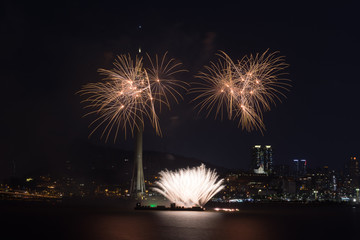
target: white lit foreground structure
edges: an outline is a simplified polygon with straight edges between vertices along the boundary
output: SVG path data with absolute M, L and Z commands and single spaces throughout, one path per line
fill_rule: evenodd
M 177 206 L 192 207 L 194 206 L 203 207 L 213 196 L 224 188 L 223 179 L 218 180 L 218 176 L 216 172 L 206 168 L 204 164 L 201 164 L 199 167 L 179 169 L 175 171 L 164 170 L 160 172 L 160 180 L 154 183 L 156 187 L 152 189 L 158 192 L 164 196 Z

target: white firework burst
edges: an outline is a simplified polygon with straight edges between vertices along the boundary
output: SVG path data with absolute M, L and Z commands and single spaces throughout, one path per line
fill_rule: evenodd
M 178 206 L 190 207 L 197 206 L 202 207 L 216 194 L 224 188 L 223 179 L 218 180 L 218 176 L 215 170 L 207 169 L 203 163 L 199 167 L 179 169 L 175 171 L 164 170 L 160 172 L 160 180 L 154 183 L 157 187 L 153 188 L 154 191 L 158 192 L 174 203 Z

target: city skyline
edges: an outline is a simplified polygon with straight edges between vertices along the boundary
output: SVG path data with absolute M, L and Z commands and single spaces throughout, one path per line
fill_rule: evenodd
M 240 59 L 245 55 L 263 52 L 267 49 L 280 52 L 290 66 L 288 71 L 292 86 L 283 103 L 273 107 L 272 111 L 264 113 L 264 122 L 267 129 L 264 133 L 243 131 L 232 121 L 215 121 L 193 111 L 194 105 L 189 104 L 191 96 L 187 95 L 181 104 L 173 108 L 171 112 L 159 114 L 164 134 L 163 138 L 157 137 L 150 127 L 145 125 L 144 140 L 144 149 L 172 153 L 195 158 L 224 167 L 239 169 L 246 169 L 251 158 L 248 150 L 254 145 L 271 145 L 274 150 L 274 162 L 284 163 L 297 159 L 307 159 L 309 166 L 325 166 L 336 169 L 341 168 L 350 157 L 358 157 L 360 141 L 358 137 L 360 130 L 357 121 L 359 114 L 355 109 L 359 102 L 356 90 L 359 86 L 356 71 L 358 60 L 353 52 L 358 48 L 355 39 L 356 19 L 355 9 L 348 4 L 300 6 L 285 5 L 256 8 L 256 20 L 251 13 L 243 12 L 241 17 L 232 5 L 212 6 L 198 6 L 173 8 L 159 5 L 114 4 L 110 6 L 103 3 L 83 5 L 76 3 L 56 7 L 6 3 L 4 20 L 1 26 L 5 33 L 3 48 L 2 63 L 6 71 L 1 73 L 5 83 L 5 97 L 3 143 L 1 147 L 3 156 L 0 162 L 0 174 L 4 176 L 15 161 L 18 172 L 51 164 L 55 165 L 69 158 L 71 149 L 79 140 L 102 146 L 106 144 L 96 135 L 88 140 L 90 120 L 82 118 L 85 113 L 80 104 L 80 98 L 74 95 L 84 83 L 99 81 L 97 68 L 109 68 L 116 55 L 130 52 L 137 53 L 140 42 L 142 52 L 157 53 L 161 54 L 168 51 L 171 56 L 180 60 L 189 71 L 181 80 L 190 82 L 195 81 L 194 75 L 203 69 L 219 50 L 226 51 L 232 59 Z M 116 143 L 119 149 L 133 150 L 133 139 L 121 140 Z M 105 143 L 112 147 L 116 145 Z
M 295 159 L 289 159 L 283 162 L 276 161 L 276 150 L 270 145 L 253 145 L 248 150 L 248 161 L 243 168 L 228 168 L 218 164 L 204 161 L 199 159 L 172 153 L 144 150 L 143 154 L 146 160 L 145 169 L 151 166 L 158 166 L 158 172 L 165 168 L 174 169 L 175 166 L 182 168 L 189 166 L 194 166 L 197 164 L 204 164 L 212 169 L 217 169 L 223 173 L 236 171 L 247 172 L 250 174 L 270 175 L 274 174 L 289 175 L 297 177 L 305 175 L 309 172 L 318 171 L 322 169 L 327 169 L 338 172 L 348 172 L 349 168 L 358 169 L 357 172 L 353 172 L 352 175 L 359 175 L 359 157 L 353 156 L 345 160 L 343 165 L 338 168 L 329 167 L 329 164 L 319 165 L 315 165 L 303 158 Z M 6 174 L 1 176 L 0 180 L 7 181 L 14 179 L 25 179 L 39 174 L 60 177 L 66 175 L 66 172 L 72 169 L 72 165 L 86 169 L 91 168 L 99 164 L 99 160 L 103 162 L 104 166 L 111 164 L 112 167 L 120 165 L 125 161 L 127 167 L 123 169 L 127 175 L 132 172 L 134 167 L 134 150 L 124 150 L 111 146 L 94 144 L 87 142 L 83 142 L 74 147 L 75 151 L 70 158 L 64 159 L 64 161 L 53 166 L 49 163 L 37 168 L 32 168 L 27 171 L 19 171 L 15 160 L 8 169 L 3 169 Z M 159 161 L 165 161 L 162 168 L 159 168 Z M 131 173 L 127 178 L 128 181 L 132 182 Z M 150 174 L 157 174 L 152 169 Z M 176 165 L 172 165 L 176 158 Z M 124 182 L 123 176 L 119 178 Z
M 177 190 L 190 183 L 186 178 L 191 176 L 198 180 L 200 176 L 213 180 L 208 183 L 210 187 L 219 176 L 218 182 L 215 187 L 223 181 L 224 189 L 213 197 L 211 202 L 234 203 L 261 201 L 286 202 L 290 201 L 297 202 L 321 201 L 326 202 L 359 202 L 360 163 L 358 158 L 354 157 L 350 158 L 345 167 L 340 170 L 332 170 L 326 166 L 314 169 L 305 168 L 306 160 L 293 160 L 293 165 L 274 165 L 268 170 L 259 172 L 251 167 L 247 170 L 221 169 L 211 165 L 205 172 L 205 165 L 195 159 L 185 159 L 180 156 L 172 156 L 172 162 L 167 154 L 150 153 L 146 152 L 144 165 L 146 190 L 143 197 L 148 200 L 164 192 L 153 189 L 153 187 L 170 188 L 173 194 L 185 197 Z M 22 177 L 18 176 L 0 181 L 0 198 L 11 200 L 21 199 L 26 200 L 36 199 L 61 200 L 67 200 L 79 197 L 83 199 L 104 199 L 108 198 L 125 199 L 131 199 L 130 178 L 134 161 L 131 152 L 123 153 L 113 152 L 109 156 L 109 149 L 104 149 L 84 163 L 67 161 L 62 172 L 58 172 L 56 175 L 49 173 L 33 173 Z M 261 152 L 266 155 L 265 151 L 272 150 L 270 145 L 263 147 L 256 145 L 251 149 L 254 154 L 253 162 L 258 162 L 260 155 L 260 162 L 269 163 L 268 157 L 261 156 Z M 172 181 L 180 177 L 184 177 L 182 184 Z M 211 190 L 212 188 L 200 188 L 204 190 Z M 192 175 L 194 170 L 197 176 Z M 204 180 L 200 180 L 199 185 Z

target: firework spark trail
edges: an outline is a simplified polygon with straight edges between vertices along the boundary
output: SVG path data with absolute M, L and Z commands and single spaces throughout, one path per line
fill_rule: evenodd
M 167 198 L 178 206 L 183 206 L 187 207 L 198 206 L 203 207 L 213 196 L 224 188 L 223 184 L 223 179 L 217 181 L 218 177 L 217 173 L 209 169 L 206 169 L 204 164 L 200 165 L 202 166 L 192 168 L 182 169 L 175 171 L 164 170 L 159 173 L 161 177 L 159 181 L 155 182 L 155 186 L 154 190 L 158 192 Z
M 222 52 L 218 53 L 219 58 L 217 62 L 211 62 L 209 66 L 205 66 L 205 72 L 200 72 L 196 77 L 202 80 L 202 82 L 196 83 L 197 87 L 195 87 L 190 91 L 198 95 L 192 101 L 199 101 L 196 106 L 200 111 L 206 111 L 206 118 L 214 111 L 215 113 L 215 119 L 219 116 L 222 120 L 226 114 L 229 119 L 239 119 L 239 126 L 248 131 L 257 130 L 263 131 L 265 128 L 263 121 L 263 111 L 269 111 L 272 105 L 281 100 L 279 95 L 285 97 L 283 91 L 288 89 L 289 85 L 286 79 L 282 78 L 283 75 L 282 70 L 288 67 L 282 56 L 277 56 L 278 52 L 270 53 L 266 51 L 262 54 L 246 56 L 239 60 L 235 63 L 226 53 Z
M 166 61 L 166 57 L 167 53 L 160 60 L 156 54 L 154 62 L 148 54 L 147 55 L 148 59 L 152 67 L 147 70 L 152 80 L 150 84 L 155 101 L 159 102 L 160 111 L 161 111 L 161 107 L 164 103 L 169 109 L 171 100 L 169 98 L 169 97 L 173 99 L 177 103 L 179 103 L 178 98 L 183 99 L 182 94 L 176 89 L 179 88 L 187 91 L 187 84 L 173 77 L 175 74 L 186 71 L 180 68 L 182 64 L 178 62 L 175 62 L 175 59 L 171 59 L 168 61 Z
M 139 129 L 143 127 L 145 118 L 149 119 L 157 134 L 161 136 L 161 131 L 156 108 L 158 108 L 160 112 L 163 104 L 170 109 L 171 98 L 178 103 L 178 98 L 183 98 L 177 88 L 186 89 L 187 85 L 185 82 L 175 79 L 174 74 L 185 71 L 180 68 L 182 64 L 177 62 L 173 59 L 167 60 L 167 53 L 165 53 L 161 59 L 156 55 L 154 62 L 148 54 L 147 57 L 151 67 L 146 69 L 143 65 L 143 58 L 137 57 L 133 60 L 130 55 L 119 55 L 113 64 L 114 68 L 110 70 L 100 69 L 97 71 L 104 77 L 101 82 L 85 84 L 78 93 L 87 98 L 81 102 L 88 104 L 84 107 L 92 109 L 85 116 L 94 114 L 98 116 L 89 126 L 95 126 L 90 135 L 90 136 L 101 127 L 103 127 L 101 138 L 105 137 L 106 141 L 108 140 L 112 131 L 115 130 L 114 143 L 121 128 L 125 133 L 125 138 L 128 131 L 133 134 L 135 129 Z

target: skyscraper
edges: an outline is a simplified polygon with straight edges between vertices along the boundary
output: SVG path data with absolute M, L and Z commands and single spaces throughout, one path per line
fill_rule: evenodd
M 256 145 L 252 147 L 252 155 L 251 170 L 255 172 L 256 173 L 265 173 L 269 174 L 272 173 L 273 169 L 273 164 L 272 149 L 271 145 L 267 145 L 263 146 L 259 145 Z
M 351 177 L 352 181 L 352 185 L 355 187 L 359 187 L 360 183 L 360 173 L 359 158 L 355 157 L 351 157 L 349 162 L 348 165 L 349 176 Z
M 300 176 L 302 176 L 306 175 L 307 171 L 306 169 L 307 167 L 307 161 L 305 159 L 301 159 L 303 160 L 300 160 L 299 168 L 299 172 Z
M 263 147 L 264 155 L 264 160 L 265 168 L 264 166 L 265 172 L 269 174 L 273 172 L 273 164 L 272 149 L 271 145 L 265 145 L 264 149 Z
M 264 158 L 262 150 L 261 145 L 255 145 L 252 149 L 252 153 L 251 170 L 254 171 L 256 173 L 263 173 L 264 169 Z
M 357 157 L 351 157 L 350 160 L 349 166 L 349 170 L 350 176 L 354 177 L 358 177 L 360 174 L 359 158 L 358 160 Z
M 307 161 L 305 159 L 297 160 L 299 159 L 295 159 L 293 160 L 293 164 L 292 171 L 294 176 L 298 177 L 306 175 L 307 171 L 306 169 L 307 167 Z
M 294 159 L 293 161 L 292 172 L 294 176 L 298 177 L 299 175 L 299 161 L 298 159 Z

